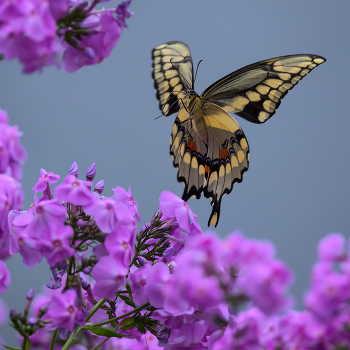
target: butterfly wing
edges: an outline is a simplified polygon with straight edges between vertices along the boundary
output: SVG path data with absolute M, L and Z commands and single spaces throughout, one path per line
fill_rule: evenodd
M 179 98 L 183 98 L 188 89 L 192 89 L 193 83 L 193 66 L 189 48 L 186 44 L 178 41 L 171 41 L 158 46 L 152 50 L 152 76 L 156 93 L 157 100 L 159 101 L 159 107 L 163 114 L 167 116 L 180 110 L 178 100 Z
M 249 146 L 243 131 L 232 116 L 217 105 L 210 103 L 206 103 L 203 107 L 203 115 L 207 128 L 208 139 L 207 140 L 208 150 L 206 162 L 208 173 L 207 177 L 208 181 L 204 189 L 204 196 L 211 199 L 211 204 L 213 208 L 208 222 L 208 226 L 212 225 L 217 226 L 220 214 L 220 207 L 222 198 L 225 194 L 229 194 L 232 190 L 233 185 L 237 182 L 241 182 L 244 174 L 248 169 L 249 165 Z
M 170 153 L 173 158 L 173 164 L 178 170 L 177 177 L 178 181 L 183 183 L 185 187 L 182 199 L 186 201 L 192 196 L 194 196 L 199 199 L 206 183 L 206 176 L 205 169 L 206 165 L 207 145 L 193 128 L 192 120 L 190 119 L 187 111 L 182 107 L 178 113 L 174 123 L 170 141 Z
M 186 201 L 192 196 L 199 198 L 203 192 L 206 198 L 211 198 L 212 212 L 208 222 L 208 226 L 212 225 L 217 226 L 220 214 L 220 206 L 223 195 L 230 193 L 234 184 L 242 181 L 243 174 L 248 170 L 249 162 L 249 146 L 242 130 L 232 116 L 215 104 L 206 103 L 198 113 L 194 113 L 190 118 L 188 112 L 182 107 L 179 112 L 173 127 L 170 145 L 170 153 L 173 158 L 173 165 L 178 168 L 177 180 L 185 185 L 182 199 Z M 204 132 L 198 133 L 198 124 L 205 122 Z
M 222 78 L 207 88 L 201 95 L 204 101 L 211 102 L 216 104 L 228 112 L 235 114 L 253 123 L 263 123 L 274 115 L 283 98 L 296 84 L 314 68 L 326 61 L 323 57 L 310 54 L 304 54 L 300 55 L 291 55 L 274 58 L 255 63 L 242 68 Z

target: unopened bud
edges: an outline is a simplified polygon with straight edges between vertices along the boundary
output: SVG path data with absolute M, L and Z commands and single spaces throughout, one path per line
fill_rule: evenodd
M 101 194 L 103 192 L 104 188 L 104 180 L 99 181 L 97 184 L 96 184 L 94 188 L 94 192 L 98 192 L 96 193 Z
M 95 178 L 96 174 L 96 163 L 92 163 L 88 169 L 87 168 L 86 175 L 86 179 L 87 181 L 91 181 Z
M 84 50 L 85 55 L 89 58 L 94 59 L 96 56 L 94 49 L 90 47 L 86 47 Z
M 31 287 L 27 294 L 26 298 L 30 300 L 32 300 L 34 297 L 34 289 L 32 288 Z
M 146 265 L 148 263 L 146 259 L 144 257 L 140 256 L 139 256 L 135 259 L 137 259 L 138 263 L 142 266 Z
M 71 175 L 75 175 L 77 178 L 79 174 L 79 171 L 78 166 L 76 162 L 73 162 L 70 168 L 69 173 Z
M 47 174 L 46 170 L 42 168 L 40 170 L 40 177 L 41 177 L 46 174 Z
M 160 347 L 164 347 L 167 345 L 168 341 L 169 338 L 171 333 L 171 329 L 168 328 L 164 326 L 157 332 L 157 338 L 159 341 L 158 346 Z
M 173 256 L 174 252 L 174 250 L 173 246 L 169 246 L 164 252 L 163 254 L 163 258 L 167 260 L 168 260 Z

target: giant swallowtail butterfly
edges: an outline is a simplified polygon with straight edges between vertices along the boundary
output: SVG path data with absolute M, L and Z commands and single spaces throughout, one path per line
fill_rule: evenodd
M 185 185 L 182 199 L 187 201 L 192 195 L 199 199 L 202 193 L 211 200 L 212 210 L 208 224 L 217 226 L 220 214 L 220 206 L 223 195 L 230 193 L 234 184 L 240 182 L 249 165 L 249 147 L 244 133 L 236 121 L 230 114 L 235 114 L 251 122 L 261 124 L 273 116 L 285 95 L 305 76 L 315 67 L 326 61 L 323 57 L 311 54 L 290 55 L 278 57 L 254 63 L 229 74 L 212 84 L 199 96 L 194 91 L 194 80 L 192 59 L 187 45 L 176 40 L 158 46 L 152 50 L 152 75 L 160 109 L 165 116 L 177 113 L 170 140 L 170 153 L 173 158 L 173 165 L 178 168 L 177 179 Z

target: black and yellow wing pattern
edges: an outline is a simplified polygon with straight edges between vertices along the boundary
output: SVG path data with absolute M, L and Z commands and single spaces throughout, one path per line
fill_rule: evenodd
M 152 75 L 160 108 L 163 114 L 167 116 L 178 111 L 172 131 L 170 143 L 170 153 L 173 158 L 173 165 L 178 168 L 177 178 L 185 187 L 182 198 L 186 201 L 193 196 L 200 198 L 201 194 L 211 199 L 212 212 L 207 225 L 217 226 L 220 214 L 220 206 L 223 195 L 230 193 L 234 184 L 241 181 L 249 166 L 249 145 L 242 130 L 231 114 L 235 114 L 253 123 L 264 123 L 275 113 L 283 97 L 306 75 L 314 68 L 326 61 L 322 56 L 307 54 L 283 56 L 262 61 L 244 67 L 222 78 L 210 86 L 199 96 L 193 90 L 193 65 L 189 49 L 184 43 L 173 41 L 157 46 L 152 52 L 153 66 Z

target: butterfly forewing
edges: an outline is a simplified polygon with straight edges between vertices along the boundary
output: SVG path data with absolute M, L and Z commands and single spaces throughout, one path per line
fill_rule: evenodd
M 179 107 L 178 99 L 183 98 L 188 89 L 192 89 L 193 69 L 192 61 L 189 49 L 185 43 L 174 41 L 172 41 L 158 46 L 152 50 L 152 77 L 154 82 L 154 86 L 156 90 L 156 96 L 159 102 L 159 107 L 163 114 L 167 116 L 178 111 Z
M 314 68 L 325 61 L 324 57 L 307 54 L 297 55 L 283 56 L 255 63 L 240 69 L 224 77 L 213 84 L 204 91 L 201 96 L 203 100 L 217 104 L 227 111 L 255 123 L 263 123 L 274 115 L 284 96 L 306 75 Z
M 204 118 L 207 127 L 208 143 L 208 152 L 206 157 L 207 183 L 204 189 L 204 194 L 207 198 L 211 198 L 211 203 L 213 207 L 211 215 L 208 222 L 208 226 L 212 225 L 216 226 L 219 221 L 221 200 L 224 195 L 230 193 L 234 184 L 242 181 L 243 174 L 248 170 L 249 164 L 249 146 L 242 129 L 230 114 L 214 104 L 210 103 L 206 103 L 203 107 Z

